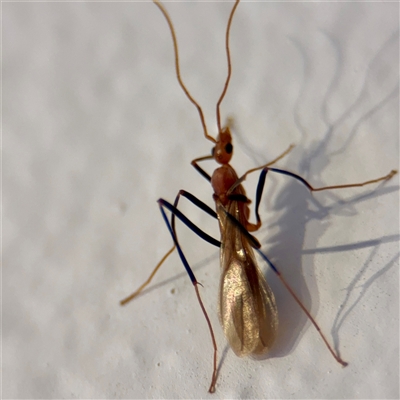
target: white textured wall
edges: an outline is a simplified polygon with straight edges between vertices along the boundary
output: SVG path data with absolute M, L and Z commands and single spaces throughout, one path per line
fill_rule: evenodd
M 211 189 L 189 164 L 193 158 L 210 153 L 210 143 L 203 138 L 197 113 L 181 91 L 175 79 L 171 41 L 167 26 L 158 9 L 152 3 L 3 2 L 3 321 L 2 396 L 10 398 L 399 398 L 398 309 L 399 202 L 397 177 L 383 185 L 311 195 L 290 177 L 269 176 L 261 209 L 265 223 L 258 236 L 267 251 L 350 365 L 345 370 L 335 363 L 315 331 L 278 281 L 267 273 L 276 296 L 281 318 L 280 338 L 267 361 L 239 359 L 228 349 L 217 320 L 218 251 L 179 227 L 182 245 L 203 287 L 201 291 L 215 328 L 220 357 L 224 353 L 216 394 L 208 396 L 212 351 L 206 325 L 189 281 L 176 254 L 169 259 L 144 295 L 122 309 L 117 302 L 141 284 L 172 243 L 155 203 L 160 196 L 172 201 L 178 190 L 185 188 L 212 205 Z M 398 3 L 259 3 L 240 4 L 232 28 L 233 78 L 221 113 L 234 116 L 237 123 L 235 165 L 239 173 L 276 157 L 292 142 L 298 146 L 279 165 L 303 176 L 317 186 L 369 180 L 398 167 L 399 81 Z M 225 77 L 224 30 L 231 3 L 168 3 L 181 46 L 182 72 L 191 92 L 204 105 L 210 132 L 215 133 L 214 107 Z M 182 209 L 205 229 L 217 236 L 217 225 L 182 200 Z M 256 175 L 246 186 L 250 197 L 255 193 Z

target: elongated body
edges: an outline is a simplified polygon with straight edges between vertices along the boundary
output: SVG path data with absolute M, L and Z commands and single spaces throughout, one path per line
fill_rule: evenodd
M 214 171 L 211 181 L 214 191 L 214 197 L 221 235 L 220 263 L 221 267 L 221 272 L 219 296 L 219 312 L 220 322 L 226 337 L 235 354 L 239 356 L 254 355 L 261 355 L 268 351 L 276 338 L 278 326 L 278 315 L 274 296 L 265 279 L 258 267 L 253 250 L 247 237 L 245 237 L 238 227 L 227 215 L 231 214 L 244 227 L 249 231 L 257 230 L 257 225 L 251 224 L 248 220 L 250 212 L 245 191 L 241 184 L 237 185 L 232 192 L 228 194 L 232 186 L 236 184 L 239 179 L 236 173 L 229 163 L 226 163 Z M 221 163 L 229 160 L 232 153 L 227 153 L 225 148 L 231 149 L 231 136 L 228 128 L 224 128 L 217 140 L 225 142 L 219 149 Z M 228 199 L 230 198 L 242 198 L 242 201 Z M 217 160 L 218 151 L 214 151 Z
M 232 349 L 237 356 L 258 355 L 266 353 L 271 347 L 277 335 L 278 323 L 278 315 L 274 296 L 265 279 L 257 265 L 254 252 L 247 239 L 221 209 L 222 205 L 217 201 L 217 212 L 221 233 L 221 250 L 220 254 L 221 270 L 219 297 L 219 315 L 221 324 L 226 337 Z M 240 210 L 244 204 L 232 200 L 227 206 L 226 211 L 244 224 L 245 220 L 244 215 Z

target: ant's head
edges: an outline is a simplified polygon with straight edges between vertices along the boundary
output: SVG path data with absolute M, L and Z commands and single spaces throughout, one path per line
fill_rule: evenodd
M 233 154 L 232 138 L 229 127 L 224 127 L 220 132 L 217 138 L 216 145 L 212 150 L 212 154 L 216 162 L 220 164 L 228 164 L 230 161 Z

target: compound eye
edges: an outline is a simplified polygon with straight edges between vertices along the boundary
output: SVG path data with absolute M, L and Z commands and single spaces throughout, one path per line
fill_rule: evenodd
M 215 145 L 211 150 L 211 155 L 214 156 L 215 152 Z
M 233 147 L 231 143 L 227 143 L 225 146 L 225 151 L 229 154 L 231 154 L 233 150 Z

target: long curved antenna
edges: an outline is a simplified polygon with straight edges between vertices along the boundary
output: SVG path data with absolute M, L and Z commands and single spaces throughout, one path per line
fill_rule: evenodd
M 222 128 L 221 128 L 220 105 L 226 94 L 231 76 L 232 71 L 231 62 L 229 43 L 230 31 L 231 25 L 235 11 L 240 1 L 241 0 L 236 0 L 235 5 L 234 5 L 230 14 L 227 26 L 226 35 L 226 50 L 228 69 L 228 73 L 224 87 L 221 95 L 217 103 L 216 108 L 217 121 L 218 131 L 221 132 Z
M 204 132 L 204 135 L 206 138 L 214 143 L 217 141 L 211 136 L 208 133 L 202 108 L 200 106 L 191 95 L 183 82 L 181 78 L 179 62 L 178 44 L 176 36 L 172 22 L 169 15 L 164 7 L 159 0 L 153 0 L 156 6 L 160 9 L 168 23 L 172 38 L 173 42 L 175 58 L 175 65 L 177 78 L 180 85 L 184 92 L 188 98 L 196 107 L 199 113 Z

